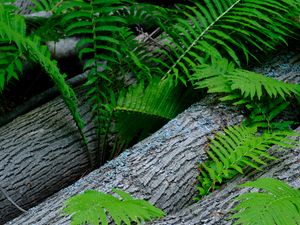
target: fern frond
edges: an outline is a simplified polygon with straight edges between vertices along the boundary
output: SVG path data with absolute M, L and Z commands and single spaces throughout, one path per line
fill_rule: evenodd
M 216 0 L 212 1 L 195 1 L 195 6 L 182 6 L 182 10 L 188 20 L 183 19 L 179 19 L 176 25 L 167 30 L 168 36 L 164 37 L 172 44 L 168 44 L 169 52 L 163 49 L 159 52 L 169 61 L 161 60 L 161 66 L 167 70 L 166 76 L 170 75 L 178 79 L 185 80 L 190 77 L 192 72 L 190 68 L 203 63 L 211 56 L 217 58 L 224 56 L 229 56 L 237 65 L 241 64 L 238 53 L 242 52 L 245 56 L 246 60 L 255 53 L 249 49 L 260 50 L 273 49 L 278 42 L 285 42 L 285 37 L 293 35 L 293 31 L 289 28 L 293 26 L 294 22 L 288 18 L 289 11 L 294 10 L 298 10 L 298 0 L 287 1 L 283 0 L 264 0 L 260 1 L 252 0 L 230 0 L 226 1 L 222 0 Z
M 191 96 L 188 97 L 189 91 L 179 85 L 175 87 L 170 79 L 162 80 L 154 76 L 146 86 L 144 82 L 141 82 L 134 86 L 129 87 L 127 91 L 124 90 L 119 94 L 116 106 L 114 108 L 114 114 L 116 118 L 116 130 L 123 141 L 127 144 L 134 138 L 143 139 L 156 129 L 169 120 L 172 119 L 182 111 L 184 110 L 189 103 L 187 99 L 191 99 Z M 132 124 L 129 127 L 128 124 Z
M 137 31 L 143 31 L 144 28 L 146 31 L 156 26 L 156 27 L 160 24 L 165 20 L 167 19 L 167 15 L 168 15 L 167 11 L 165 8 L 154 5 L 142 3 L 134 3 L 131 5 L 123 8 L 116 12 L 116 14 L 126 19 L 128 26 L 132 27 L 133 25 L 137 29 L 142 29 Z
M 248 182 L 239 186 L 244 187 L 257 188 L 263 190 L 263 192 L 259 192 L 247 193 L 237 197 L 237 200 L 241 201 L 238 206 L 233 209 L 240 212 L 231 217 L 237 219 L 236 224 L 254 224 L 275 225 L 300 224 L 300 191 L 296 189 L 291 187 L 283 182 L 276 179 L 270 178 L 261 178 L 257 180 L 252 182 Z
M 4 88 L 9 81 L 13 78 L 17 80 L 18 80 L 19 75 L 18 74 L 22 73 L 23 65 L 21 61 L 21 58 L 22 52 L 19 51 L 17 47 L 7 43 L 2 43 L 4 44 L 0 44 L 0 94 Z
M 36 36 L 30 37 L 26 37 L 26 26 L 24 20 L 24 18 L 18 15 L 12 14 L 5 10 L 1 4 L 0 6 L 0 39 L 11 42 L 18 48 L 18 51 L 28 55 L 30 59 L 40 64 L 51 78 L 57 87 L 61 94 L 63 99 L 70 111 L 74 119 L 85 142 L 85 138 L 82 131 L 83 127 L 83 122 L 78 111 L 76 95 L 75 94 L 71 87 L 67 85 L 64 79 L 65 75 L 61 74 L 57 66 L 55 61 L 51 60 L 51 56 L 48 50 L 47 46 L 43 46 L 40 42 L 40 38 Z
M 165 214 L 163 211 L 157 208 L 146 201 L 142 200 L 135 199 L 127 193 L 117 189 L 113 189 L 114 192 L 120 196 L 120 199 L 108 194 L 91 190 L 86 191 L 82 194 L 74 196 L 66 201 L 66 206 L 64 210 L 67 214 L 71 215 L 72 220 L 71 225 L 83 225 L 87 223 L 91 225 L 99 225 L 99 223 L 103 225 L 108 225 L 107 213 L 109 213 L 111 217 L 117 225 L 125 224 L 130 225 L 134 222 L 139 224 L 145 221 L 148 221 L 154 218 L 162 218 Z
M 43 11 L 50 12 L 55 12 L 63 2 L 65 0 L 32 0 L 30 1 L 34 4 L 33 5 L 31 8 L 32 12 L 39 12 Z
M 249 167 L 254 169 L 261 170 L 261 166 L 266 165 L 268 160 L 275 160 L 276 158 L 270 155 L 267 151 L 272 145 L 277 145 L 283 147 L 295 147 L 297 142 L 293 141 L 285 136 L 290 135 L 300 135 L 296 133 L 288 131 L 278 131 L 270 133 L 266 132 L 261 135 L 257 134 L 257 127 L 235 126 L 226 128 L 223 133 L 218 133 L 215 138 L 211 142 L 207 153 L 210 158 L 207 162 L 200 164 L 199 168 L 200 174 L 197 179 L 200 183 L 198 187 L 200 197 L 205 195 L 215 189 L 225 181 L 233 177 L 239 173 L 243 173 L 246 167 Z
M 222 93 L 227 94 L 226 96 L 220 99 L 220 100 L 224 101 L 245 98 L 260 100 L 263 96 L 267 96 L 271 98 L 282 97 L 280 98 L 285 99 L 292 95 L 300 96 L 300 85 L 287 83 L 253 72 L 241 69 L 235 67 L 233 63 L 228 62 L 225 58 L 217 60 L 213 59 L 211 64 L 204 64 L 197 67 L 193 76 L 194 85 L 198 88 L 208 88 L 208 93 Z M 239 104 L 238 102 L 235 103 Z

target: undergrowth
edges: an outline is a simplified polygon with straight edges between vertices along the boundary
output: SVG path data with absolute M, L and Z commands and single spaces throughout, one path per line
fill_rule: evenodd
M 288 130 L 292 122 L 278 120 L 279 116 L 295 98 L 299 100 L 299 85 L 289 84 L 243 69 L 249 62 L 255 62 L 259 56 L 276 49 L 279 44 L 287 44 L 287 38 L 298 38 L 299 23 L 295 19 L 299 14 L 300 4 L 299 0 L 216 0 L 194 1 L 186 5 L 178 4 L 173 10 L 149 4 L 138 4 L 132 0 L 86 0 L 43 0 L 35 2 L 34 12 L 47 11 L 51 16 L 47 19 L 26 17 L 16 14 L 16 9 L 7 0 L 0 5 L 0 48 L 0 85 L 1 91 L 13 78 L 17 79 L 22 70 L 22 62 L 31 60 L 41 65 L 54 82 L 71 112 L 84 140 L 83 123 L 79 115 L 75 93 L 65 82 L 64 78 L 43 42 L 50 38 L 80 37 L 77 47 L 78 55 L 88 76 L 85 88 L 97 125 L 99 145 L 96 155 L 96 166 L 102 165 L 109 157 L 115 157 L 134 140 L 139 140 L 182 111 L 188 105 L 185 100 L 190 94 L 190 87 L 197 89 L 206 89 L 210 93 L 220 94 L 220 100 L 238 105 L 245 111 L 248 118 L 244 125 L 225 128 L 225 134 L 219 133 L 211 143 L 208 153 L 210 159 L 199 166 L 199 199 L 247 168 L 261 169 L 271 159 L 275 159 L 267 151 L 273 144 L 285 147 L 294 147 L 295 143 L 287 136 L 296 134 Z M 136 34 L 142 33 L 144 28 L 151 31 L 159 26 L 159 36 L 136 39 Z M 99 223 L 99 217 L 105 225 L 105 213 L 99 212 L 92 220 L 82 219 L 78 223 L 88 221 L 93 224 Z M 110 136 L 117 134 L 114 144 L 110 142 Z M 128 225 L 136 215 L 132 215 L 131 219 L 122 220 Z M 118 192 L 125 201 L 129 196 Z M 69 208 L 77 204 L 71 201 Z M 129 124 L 136 119 L 139 123 Z M 95 196 L 100 193 L 89 192 Z M 135 221 L 143 219 L 141 215 Z M 104 199 L 110 197 L 101 195 Z

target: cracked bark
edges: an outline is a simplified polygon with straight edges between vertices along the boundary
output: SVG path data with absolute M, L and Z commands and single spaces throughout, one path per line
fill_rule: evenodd
M 216 104 L 212 98 L 206 98 L 191 107 L 174 119 L 153 135 L 139 143 L 99 169 L 94 171 L 74 184 L 50 197 L 42 203 L 7 224 L 14 225 L 19 225 L 69 224 L 69 218 L 63 217 L 62 212 L 63 202 L 70 197 L 87 189 L 95 189 L 108 192 L 113 188 L 119 188 L 127 191 L 137 197 L 146 199 L 163 209 L 170 215 L 163 220 L 155 223 L 170 224 L 206 224 L 206 219 L 208 224 L 220 223 L 225 222 L 221 216 L 223 208 L 227 214 L 225 202 L 221 202 L 222 197 L 216 198 L 223 193 L 227 196 L 236 191 L 234 183 L 228 183 L 228 192 L 218 191 L 206 198 L 198 204 L 193 204 L 192 199 L 196 193 L 195 182 L 197 174 L 196 167 L 196 162 L 202 162 L 206 159 L 205 148 L 208 142 L 207 138 L 228 124 L 236 124 L 242 119 L 241 115 L 232 108 Z M 290 53 L 281 55 L 278 59 L 285 59 L 278 64 L 272 62 L 256 69 L 264 73 L 269 74 L 280 79 L 288 79 L 297 83 L 299 80 L 300 62 L 293 64 L 289 61 L 294 57 Z M 284 159 L 270 168 L 270 172 L 277 168 L 284 168 L 289 171 L 297 168 L 297 164 L 287 163 Z M 69 165 L 68 159 L 63 163 L 55 165 L 55 172 L 65 169 L 63 164 Z M 201 204 L 201 209 L 204 211 L 216 201 L 211 209 L 198 215 L 197 209 Z M 218 220 L 207 221 L 212 213 L 216 214 L 216 218 L 222 218 Z M 217 209 L 218 204 L 223 205 L 220 210 L 212 211 L 213 207 Z M 286 178 L 294 182 L 292 177 L 285 173 Z M 293 160 L 296 156 L 286 160 Z M 46 178 L 36 177 L 40 180 Z M 56 155 L 59 156 L 59 150 Z M 78 159 L 74 159 L 78 163 Z
M 199 203 L 195 203 L 190 206 L 185 208 L 180 211 L 161 220 L 150 223 L 148 224 L 163 225 L 171 225 L 175 224 L 196 225 L 200 224 L 211 225 L 231 224 L 235 221 L 229 220 L 233 212 L 232 210 L 238 201 L 234 199 L 244 193 L 250 192 L 253 189 L 247 188 L 239 188 L 238 185 L 248 181 L 255 180 L 261 177 L 271 177 L 279 179 L 298 189 L 300 188 L 300 173 L 299 175 L 300 167 L 300 144 L 298 148 L 282 151 L 276 151 L 277 148 L 272 148 L 271 152 L 280 159 L 264 169 L 264 172 L 254 174 L 247 176 L 239 176 L 233 181 L 225 185 L 220 189 L 202 199 Z M 300 127 L 297 127 L 296 132 L 300 133 Z M 300 142 L 300 136 L 296 139 Z
M 0 185 L 15 202 L 23 208 L 27 209 L 35 205 L 45 198 L 78 179 L 90 170 L 87 155 L 80 136 L 71 116 L 63 101 L 59 98 L 56 99 L 24 115 L 17 118 L 3 127 L 0 127 Z M 96 146 L 96 132 L 93 125 L 90 109 L 84 98 L 80 97 L 80 112 L 86 124 L 84 131 L 89 141 L 88 145 L 90 150 L 95 152 Z M 0 225 L 21 213 L 0 191 Z
M 97 189 L 103 191 L 108 192 L 113 188 L 119 188 L 127 191 L 137 197 L 147 199 L 169 213 L 175 212 L 183 208 L 191 203 L 195 193 L 195 187 L 194 183 L 197 172 L 195 162 L 205 160 L 204 146 L 208 143 L 208 137 L 213 135 L 213 133 L 230 124 L 236 124 L 241 121 L 242 117 L 234 109 L 221 105 L 215 105 L 213 98 L 206 98 L 201 102 L 194 105 L 166 125 L 160 130 L 151 136 L 136 145 L 99 169 L 94 171 L 74 184 L 67 188 L 62 190 L 27 213 L 9 223 L 15 225 L 20 224 L 24 225 L 28 224 L 69 224 L 68 219 L 63 217 L 62 212 L 63 202 L 71 196 L 87 189 Z

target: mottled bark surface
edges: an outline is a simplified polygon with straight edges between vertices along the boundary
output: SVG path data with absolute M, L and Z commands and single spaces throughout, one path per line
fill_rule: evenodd
M 210 225 L 233 224 L 233 221 L 229 219 L 233 212 L 232 210 L 238 201 L 234 199 L 244 193 L 251 191 L 249 188 L 239 188 L 238 185 L 250 180 L 254 180 L 260 177 L 271 177 L 279 179 L 298 189 L 300 188 L 300 146 L 298 148 L 282 151 L 278 151 L 277 147 L 272 149 L 273 155 L 277 156 L 279 159 L 268 167 L 264 168 L 265 172 L 244 176 L 239 176 L 233 181 L 225 185 L 219 190 L 202 199 L 199 203 L 196 203 L 174 214 L 168 216 L 162 220 L 149 223 L 154 225 L 175 225 L 179 224 L 190 225 L 197 225 L 201 224 Z M 296 131 L 300 134 L 300 126 Z M 300 136 L 296 139 L 300 142 Z
M 216 131 L 229 124 L 236 124 L 243 118 L 234 111 L 222 105 L 212 106 L 216 103 L 209 103 L 209 98 L 202 102 L 194 105 L 166 125 L 160 130 L 151 136 L 125 152 L 99 169 L 94 171 L 71 186 L 59 192 L 41 204 L 9 223 L 15 225 L 19 224 L 25 225 L 60 224 L 69 224 L 68 220 L 62 216 L 62 209 L 64 201 L 70 197 L 87 189 L 95 189 L 108 192 L 113 188 L 119 188 L 127 191 L 137 197 L 148 199 L 159 207 L 170 213 L 175 212 L 190 204 L 195 193 L 196 162 L 205 160 L 204 147 L 208 142 L 208 138 Z
M 58 98 L 18 118 L 6 125 L 0 128 L 0 185 L 15 202 L 24 208 L 29 208 L 84 175 L 90 168 L 86 151 L 78 131 L 67 108 L 61 99 Z M 88 145 L 90 150 L 94 151 L 96 147 L 96 133 L 92 121 L 92 116 L 88 105 L 82 97 L 80 100 L 80 112 L 86 122 L 85 133 L 89 141 Z M 21 213 L 8 200 L 0 191 L 0 224 L 11 219 Z
M 39 225 L 48 224 L 69 224 L 68 218 L 62 217 L 62 212 L 63 202 L 68 198 L 87 189 L 95 189 L 107 192 L 116 187 L 121 189 L 126 190 L 135 196 L 147 199 L 173 216 L 167 217 L 167 219 L 178 221 L 177 213 L 182 212 L 185 217 L 187 208 L 192 202 L 192 198 L 196 194 L 195 183 L 195 179 L 197 174 L 196 167 L 197 161 L 201 162 L 206 159 L 204 148 L 207 143 L 207 138 L 227 124 L 236 124 L 242 117 L 234 110 L 218 104 L 217 102 L 211 102 L 211 99 L 205 99 L 187 110 L 150 137 L 139 143 L 124 153 L 116 159 L 112 161 L 78 181 L 74 185 L 62 190 L 44 202 L 7 224 L 21 224 L 35 224 Z M 292 58 L 285 53 L 278 58 L 277 63 L 273 62 L 256 69 L 267 74 L 281 79 L 289 77 L 289 81 L 299 82 L 299 77 L 300 65 L 299 61 L 295 63 L 290 62 Z M 192 217 L 193 212 L 189 212 L 189 217 Z M 193 205 L 189 207 L 198 207 Z M 182 217 L 178 214 L 178 218 Z

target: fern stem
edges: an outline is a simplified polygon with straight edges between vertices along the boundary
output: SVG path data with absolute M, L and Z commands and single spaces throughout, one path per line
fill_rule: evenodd
M 197 43 L 203 36 L 205 34 L 212 28 L 215 24 L 216 23 L 226 14 L 239 3 L 240 3 L 241 0 L 238 0 L 224 12 L 218 17 L 217 17 L 215 21 L 214 21 L 205 29 L 202 32 L 195 40 L 184 52 L 176 61 L 170 68 L 166 74 L 169 75 L 178 64 L 185 56 Z

